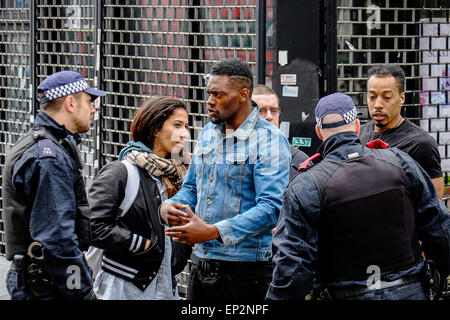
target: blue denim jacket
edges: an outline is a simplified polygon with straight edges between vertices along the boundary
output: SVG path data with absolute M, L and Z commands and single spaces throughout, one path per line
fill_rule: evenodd
M 276 224 L 282 202 L 282 194 L 287 185 L 291 158 L 289 143 L 280 130 L 259 116 L 258 108 L 254 107 L 252 112 L 233 133 L 224 134 L 224 124 L 216 125 L 210 122 L 202 129 L 187 173 L 182 187 L 179 192 L 164 203 L 178 202 L 195 207 L 195 213 L 208 224 L 215 224 L 218 229 L 221 239 L 195 244 L 194 254 L 201 258 L 237 261 L 268 261 L 272 255 L 272 229 Z

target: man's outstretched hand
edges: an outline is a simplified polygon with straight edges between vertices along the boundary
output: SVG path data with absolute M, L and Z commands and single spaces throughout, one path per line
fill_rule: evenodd
M 160 215 L 163 220 L 170 226 L 181 226 L 186 224 L 190 222 L 190 219 L 185 211 L 181 211 L 189 209 L 189 205 L 181 204 L 182 203 L 172 202 L 174 203 L 162 204 L 160 208 Z
M 220 235 L 216 226 L 205 223 L 203 220 L 193 213 L 189 206 L 186 206 L 185 209 L 190 221 L 187 224 L 170 227 L 165 230 L 165 234 L 172 237 L 174 241 L 175 241 L 187 244 L 191 244 L 203 242 L 215 239 L 220 238 Z

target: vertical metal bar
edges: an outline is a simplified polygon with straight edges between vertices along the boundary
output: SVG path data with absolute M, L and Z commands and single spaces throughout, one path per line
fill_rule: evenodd
M 36 107 L 37 97 L 36 95 L 37 83 L 36 46 L 37 37 L 36 30 L 37 32 L 36 23 L 37 16 L 36 13 L 36 0 L 31 0 L 30 3 L 30 95 L 31 99 L 30 104 L 30 122 L 34 124 L 34 119 L 36 115 Z
M 94 85 L 100 89 L 104 89 L 103 86 L 102 67 L 103 69 L 102 58 L 103 52 L 102 35 L 103 9 L 102 0 L 97 0 L 95 8 L 95 44 L 95 67 Z M 95 128 L 95 138 L 94 165 L 94 169 L 95 175 L 101 167 L 103 163 L 102 152 L 102 136 L 101 132 L 102 114 L 102 99 L 98 99 L 99 107 L 100 107 L 97 113 L 98 117 Z
M 324 0 L 325 6 L 325 12 L 324 12 L 326 19 L 326 50 L 325 69 L 326 89 L 324 93 L 329 94 L 333 93 L 337 91 L 337 5 L 336 0 Z
M 256 8 L 256 66 L 256 83 L 265 84 L 265 68 L 266 60 L 265 62 L 266 40 L 266 0 L 258 0 Z

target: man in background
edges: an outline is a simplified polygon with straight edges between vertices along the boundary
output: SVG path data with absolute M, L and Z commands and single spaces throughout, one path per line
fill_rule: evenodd
M 376 139 L 380 139 L 389 144 L 390 147 L 396 147 L 407 153 L 417 162 L 418 162 L 431 178 L 439 197 L 442 199 L 444 186 L 440 155 L 437 143 L 434 139 L 421 128 L 400 115 L 402 106 L 405 101 L 405 75 L 404 71 L 400 66 L 394 65 L 376 65 L 369 69 L 369 77 L 367 83 L 367 100 L 369 112 L 372 119 L 373 120 L 361 126 L 360 139 L 363 144 Z
M 255 84 L 252 95 L 252 100 L 258 104 L 260 108 L 259 111 L 259 116 L 270 122 L 279 128 L 279 119 L 281 111 L 281 107 L 279 105 L 279 99 L 275 91 L 269 87 L 265 85 L 259 84 Z M 295 147 L 290 145 L 292 160 L 289 175 L 290 179 L 297 174 L 299 165 L 304 161 L 309 158 L 307 154 Z

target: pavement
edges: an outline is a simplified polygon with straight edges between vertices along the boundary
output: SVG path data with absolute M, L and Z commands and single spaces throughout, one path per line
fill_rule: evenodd
M 7 291 L 5 282 L 7 271 L 9 270 L 11 262 L 6 260 L 5 256 L 0 256 L 0 300 L 10 300 L 10 297 Z

